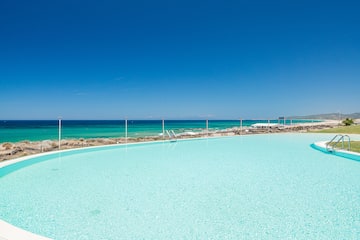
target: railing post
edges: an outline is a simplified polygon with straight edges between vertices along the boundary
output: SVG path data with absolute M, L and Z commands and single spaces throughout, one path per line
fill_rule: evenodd
M 58 121 L 58 147 L 60 151 L 61 148 L 61 118 L 59 118 Z
M 125 143 L 127 144 L 128 133 L 128 129 L 127 118 L 125 120 Z
M 164 119 L 162 119 L 162 135 L 164 141 L 165 139 L 165 126 Z
M 209 133 L 208 126 L 208 119 L 206 119 L 206 131 L 207 137 Z
M 240 135 L 242 135 L 242 130 L 243 126 L 242 119 L 240 119 Z

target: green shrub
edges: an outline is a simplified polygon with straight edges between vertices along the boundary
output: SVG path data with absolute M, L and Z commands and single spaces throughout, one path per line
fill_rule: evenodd
M 353 119 L 349 118 L 346 118 L 345 121 L 344 119 L 342 123 L 346 126 L 349 126 L 353 124 L 354 124 L 354 123 Z

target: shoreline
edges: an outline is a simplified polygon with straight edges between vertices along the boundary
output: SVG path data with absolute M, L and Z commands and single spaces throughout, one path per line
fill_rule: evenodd
M 61 139 L 98 138 L 112 138 L 129 137 L 135 137 L 156 136 L 161 134 L 164 128 L 169 130 L 173 130 L 177 133 L 190 132 L 199 132 L 203 131 L 207 128 L 212 131 L 215 130 L 222 130 L 237 127 L 249 127 L 256 123 L 267 124 L 284 124 L 284 120 L 264 119 L 237 119 L 233 120 L 126 120 L 61 120 L 61 122 L 56 120 L 0 120 L 0 145 L 5 142 L 16 143 L 26 140 L 31 141 L 59 140 L 59 128 L 60 126 Z M 286 125 L 294 125 L 304 123 L 310 123 L 324 121 L 322 120 L 300 119 L 286 120 Z
M 6 142 L 0 144 L 0 162 L 41 153 L 63 150 L 72 149 L 95 146 L 118 144 L 123 144 L 141 142 L 148 142 L 155 141 L 172 140 L 167 136 L 148 136 L 144 137 L 131 137 L 127 138 L 123 137 L 119 138 L 90 138 L 68 139 L 62 139 L 60 143 L 60 150 L 58 140 L 28 141 L 22 141 L 14 143 Z M 221 130 L 213 130 L 198 132 L 188 132 L 176 134 L 176 139 L 184 139 L 197 138 L 212 137 L 233 136 L 238 135 L 261 134 L 281 133 L 290 132 L 308 132 L 311 130 L 316 130 L 332 128 L 338 126 L 338 121 L 322 121 L 324 122 L 303 123 L 292 125 L 269 125 L 265 124 L 255 127 L 242 127 L 244 128 L 237 127 Z

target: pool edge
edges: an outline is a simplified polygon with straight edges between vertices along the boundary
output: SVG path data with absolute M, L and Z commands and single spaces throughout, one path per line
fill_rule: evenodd
M 331 151 L 331 152 L 327 150 L 326 145 L 326 143 L 329 141 L 320 141 L 312 144 L 312 146 L 313 148 L 325 153 L 330 154 L 337 156 L 342 157 L 353 160 L 358 161 L 360 161 L 360 153 L 358 153 L 350 151 L 338 149 Z
M 15 226 L 5 221 L 0 219 L 0 229 L 2 229 L 1 233 L 0 234 L 0 239 L 3 240 L 13 240 L 17 239 L 36 240 L 51 240 L 51 238 L 49 238 L 39 235 L 32 233 L 21 228 Z

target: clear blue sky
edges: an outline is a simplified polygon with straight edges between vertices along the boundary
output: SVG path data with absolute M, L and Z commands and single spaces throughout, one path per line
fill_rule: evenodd
M 56 119 L 59 115 L 66 119 L 122 119 L 126 117 L 133 119 L 195 119 L 274 118 L 281 116 L 336 112 L 349 113 L 360 111 L 360 3 L 354 0 L 350 1 L 287 1 L 226 0 L 212 1 L 181 0 L 153 1 L 118 1 L 64 0 L 56 1 L 0 0 L 0 119 Z

